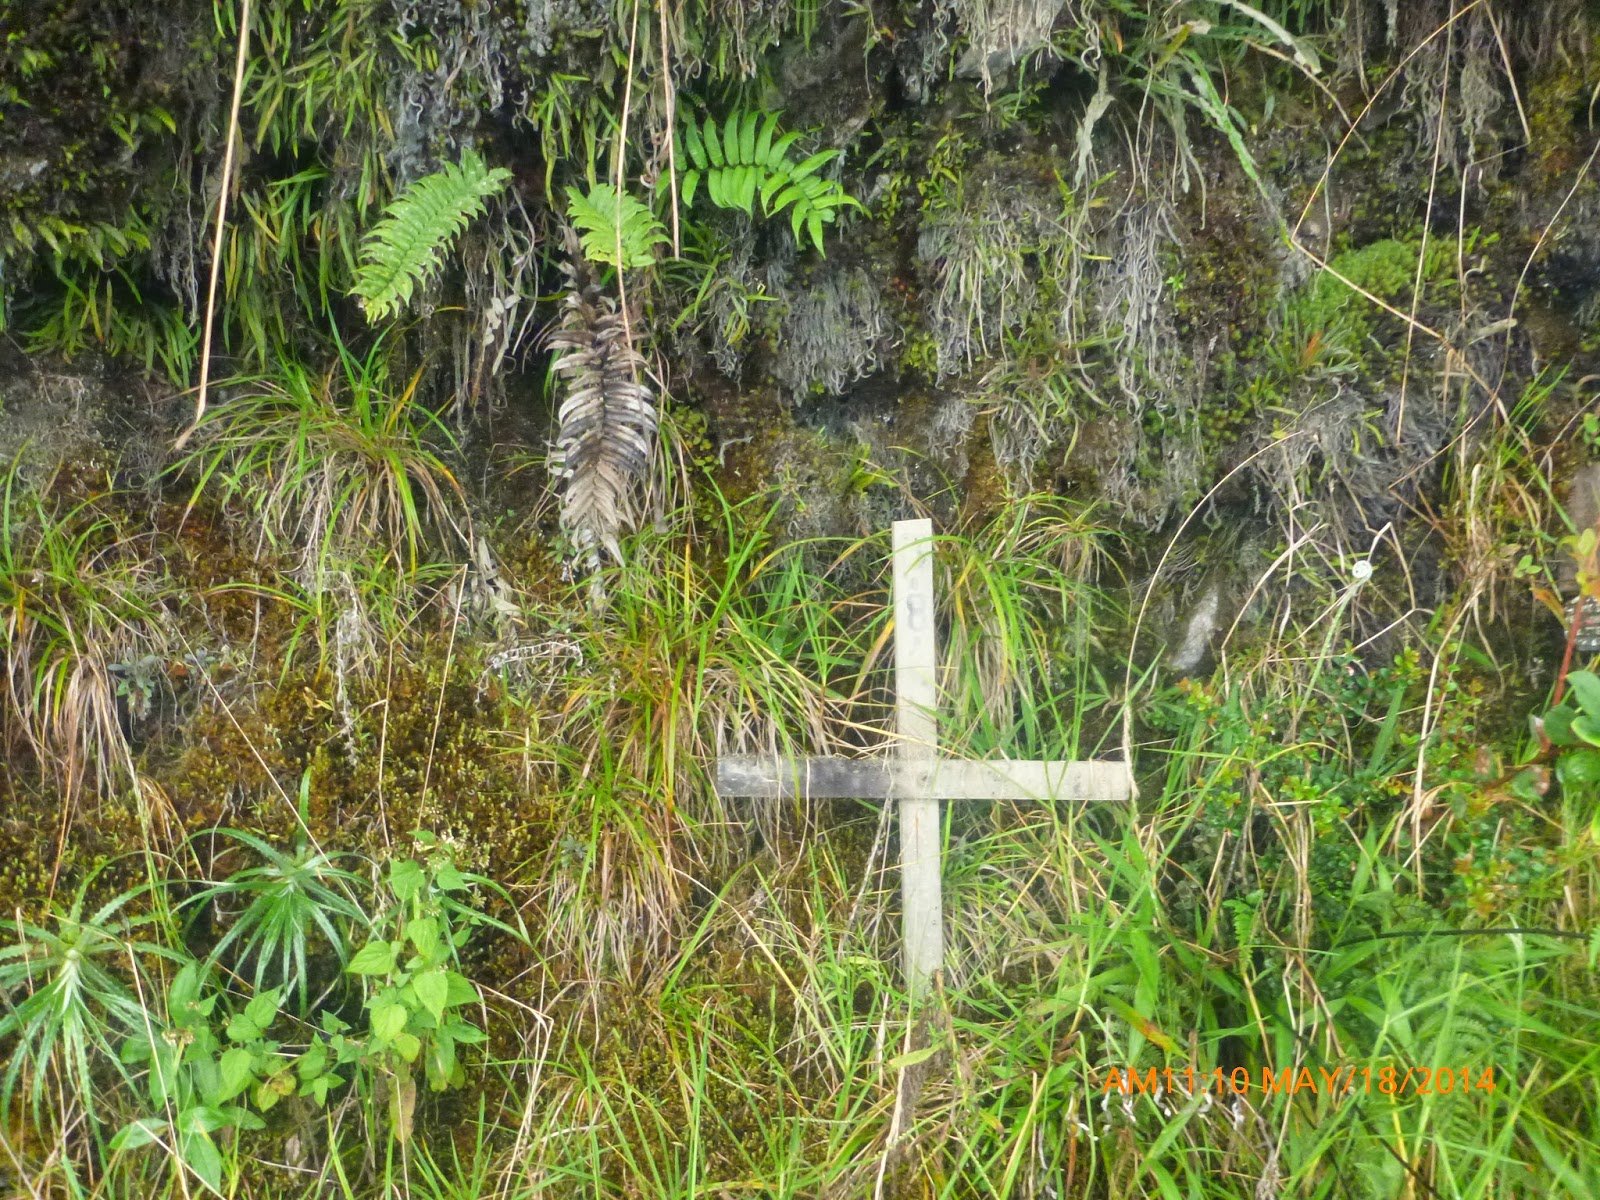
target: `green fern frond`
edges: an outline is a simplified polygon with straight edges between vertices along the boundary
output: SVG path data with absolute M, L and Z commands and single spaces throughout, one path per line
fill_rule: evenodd
M 688 164 L 681 182 L 681 203 L 690 205 L 702 190 L 715 206 L 754 215 L 757 197 L 761 203 L 761 215 L 770 219 L 788 209 L 793 235 L 802 245 L 808 238 L 821 254 L 823 250 L 823 228 L 841 208 L 862 206 L 836 182 L 817 175 L 819 169 L 839 156 L 839 150 L 823 150 L 796 164 L 789 152 L 802 135 L 793 131 L 778 136 L 778 114 L 735 110 L 719 126 L 715 118 L 707 116 L 698 126 L 693 120 L 684 122 L 678 143 L 678 159 Z
M 505 168 L 489 168 L 474 151 L 467 149 L 459 164 L 447 164 L 443 169 L 416 180 L 388 205 L 383 216 L 365 238 L 352 292 L 359 299 L 369 320 L 378 321 L 406 306 L 417 287 L 438 270 L 443 252 L 473 218 L 483 213 L 485 199 L 497 193 L 511 177 Z
M 669 240 L 661 223 L 644 203 L 608 184 L 596 184 L 585 194 L 575 187 L 567 188 L 569 219 L 580 233 L 583 254 L 590 262 L 626 268 L 644 267 L 654 263 L 655 247 Z

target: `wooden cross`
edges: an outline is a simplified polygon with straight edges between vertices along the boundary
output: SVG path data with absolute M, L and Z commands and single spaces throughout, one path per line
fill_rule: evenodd
M 944 961 L 940 862 L 941 842 L 940 800 L 1091 800 L 1126 803 L 1132 791 L 1128 764 L 1108 761 L 966 760 L 937 755 L 937 654 L 931 520 L 895 521 L 893 528 L 894 639 L 898 746 L 894 759 L 730 757 L 718 760 L 716 787 L 719 795 L 770 798 L 794 796 L 896 800 L 899 805 L 902 886 L 904 977 L 913 998 L 923 995 Z

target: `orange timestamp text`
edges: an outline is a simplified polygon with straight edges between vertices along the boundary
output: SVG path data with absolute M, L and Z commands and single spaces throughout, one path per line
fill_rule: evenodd
M 1101 1095 L 1157 1095 L 1209 1093 L 1213 1096 L 1259 1094 L 1367 1095 L 1404 1096 L 1445 1095 L 1460 1092 L 1493 1092 L 1498 1089 L 1495 1066 L 1413 1066 L 1382 1064 L 1378 1065 L 1315 1067 L 1204 1069 L 1192 1067 L 1109 1068 L 1105 1071 L 1100 1089 Z

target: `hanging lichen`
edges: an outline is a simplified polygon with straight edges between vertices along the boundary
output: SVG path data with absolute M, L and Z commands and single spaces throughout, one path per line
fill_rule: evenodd
M 837 394 L 879 367 L 884 352 L 895 338 L 878 290 L 863 269 L 832 270 L 803 291 L 790 284 L 772 290 L 788 297 L 788 310 L 780 322 L 773 374 L 797 399 L 814 393 Z

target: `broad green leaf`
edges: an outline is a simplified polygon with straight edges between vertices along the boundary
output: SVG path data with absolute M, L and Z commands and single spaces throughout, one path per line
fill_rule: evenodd
M 119 1061 L 125 1065 L 138 1065 L 150 1061 L 152 1056 L 151 1045 L 148 1036 L 141 1034 L 124 1040 L 118 1054 Z
M 457 1067 L 456 1049 L 453 1041 L 447 1037 L 441 1037 L 431 1049 L 426 1062 L 426 1071 L 431 1090 L 442 1091 L 449 1087 Z
M 227 1113 L 219 1107 L 210 1105 L 194 1105 L 179 1113 L 176 1123 L 179 1133 L 188 1134 L 199 1132 L 208 1133 L 223 1128 L 229 1127 L 232 1123 Z
M 281 989 L 273 988 L 258 993 L 245 1007 L 244 1014 L 246 1020 L 264 1030 L 270 1026 L 277 1015 L 281 1001 Z
M 459 1020 L 453 1020 L 445 1026 L 443 1032 L 459 1044 L 466 1045 L 474 1045 L 481 1044 L 487 1040 L 487 1035 L 475 1026 Z
M 141 1118 L 127 1124 L 112 1137 L 109 1144 L 112 1151 L 133 1150 L 152 1144 L 165 1135 L 170 1126 L 168 1120 L 153 1118 Z
M 258 1107 L 263 1111 L 268 1111 L 282 1099 L 295 1093 L 296 1087 L 294 1079 L 288 1071 L 279 1071 L 268 1079 L 263 1081 L 256 1090 L 255 1099 Z
M 399 900 L 407 902 L 415 898 L 426 884 L 426 875 L 421 865 L 410 859 L 398 859 L 391 863 L 389 875 L 389 886 Z
M 341 1085 L 343 1081 L 337 1074 L 326 1073 L 302 1085 L 301 1095 L 310 1095 L 318 1106 L 325 1105 L 328 1093 L 333 1088 Z
M 200 963 L 192 962 L 186 964 L 176 972 L 168 989 L 167 997 L 168 1011 L 175 1020 L 181 1020 L 183 1011 L 196 1003 L 200 997 Z
M 1600 678 L 1590 671 L 1572 671 L 1567 678 L 1568 684 L 1585 713 L 1596 721 L 1600 721 Z
M 371 1030 L 373 1038 L 382 1044 L 392 1042 L 404 1029 L 407 1023 L 409 1014 L 404 1006 L 392 1001 L 383 1001 L 373 1005 L 371 1015 Z
M 248 1109 L 237 1105 L 227 1105 L 222 1110 L 227 1118 L 228 1124 L 235 1128 L 253 1131 L 265 1128 L 266 1123 L 262 1118 Z
M 480 998 L 478 991 L 472 982 L 455 970 L 446 972 L 447 987 L 446 1006 L 452 1007 L 479 1002 Z
M 214 1099 L 219 1103 L 230 1100 L 244 1091 L 253 1079 L 255 1055 L 252 1051 L 243 1047 L 233 1047 L 222 1053 L 219 1063 L 220 1087 Z
M 325 1073 L 329 1057 L 327 1044 L 318 1036 L 303 1054 L 295 1062 L 296 1071 L 302 1080 L 310 1080 Z
M 1577 788 L 1591 788 L 1600 783 L 1600 750 L 1592 748 L 1582 748 L 1567 752 L 1560 757 L 1557 764 L 1557 773 L 1564 788 L 1569 790 Z
M 416 1060 L 420 1052 L 421 1046 L 420 1039 L 412 1033 L 406 1032 L 398 1035 L 394 1040 L 394 1047 L 404 1061 L 410 1063 Z
M 360 975 L 380 975 L 389 973 L 394 969 L 396 956 L 395 948 L 390 942 L 379 940 L 367 944 L 353 957 L 345 969 L 350 973 Z
M 442 1019 L 447 1002 L 450 989 L 446 971 L 441 968 L 436 968 L 417 975 L 412 982 L 419 1002 L 437 1021 Z
M 155 1045 L 147 1077 L 147 1090 L 152 1103 L 158 1107 L 165 1107 L 178 1083 L 180 1062 L 186 1055 L 186 1050 L 163 1039 Z M 216 1042 L 207 1029 L 208 1041 Z M 215 1054 L 214 1046 L 208 1053 Z
M 220 1152 L 208 1132 L 197 1131 L 181 1135 L 179 1142 L 179 1154 L 184 1164 L 212 1191 L 221 1194 L 222 1190 L 223 1160 Z
M 431 916 L 421 916 L 406 923 L 406 937 L 425 960 L 438 948 L 440 939 L 439 921 Z
M 1572 730 L 1572 723 L 1577 714 L 1571 709 L 1564 706 L 1553 709 L 1545 715 L 1542 724 L 1543 731 L 1553 744 L 1560 746 L 1569 746 L 1575 744 L 1577 739 Z

